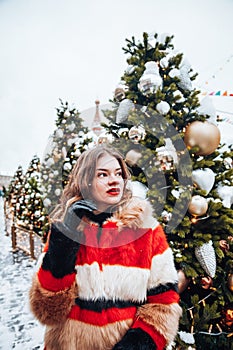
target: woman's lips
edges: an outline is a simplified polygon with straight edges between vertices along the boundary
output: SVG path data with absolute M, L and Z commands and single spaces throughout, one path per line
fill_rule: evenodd
M 118 188 L 113 188 L 109 190 L 108 189 L 107 193 L 113 196 L 115 196 L 119 195 L 120 191 L 120 189 Z

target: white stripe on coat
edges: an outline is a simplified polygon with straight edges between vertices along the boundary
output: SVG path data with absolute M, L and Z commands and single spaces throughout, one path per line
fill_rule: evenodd
M 146 297 L 147 287 L 150 273 L 149 269 L 133 267 L 128 267 L 117 265 L 112 266 L 108 265 L 103 265 L 101 270 L 98 263 L 94 261 L 91 265 L 87 264 L 80 266 L 76 266 L 77 273 L 76 278 L 78 289 L 78 293 L 79 297 L 88 300 L 95 300 L 101 298 L 112 300 L 118 299 L 136 301 L 140 302 L 145 301 Z
M 171 248 L 167 248 L 162 254 L 159 254 L 153 257 L 152 262 L 151 268 L 151 272 L 148 286 L 149 288 L 153 288 L 161 284 L 172 283 L 174 283 L 178 281 L 178 277 L 177 272 L 175 268 L 173 257 L 173 254 Z

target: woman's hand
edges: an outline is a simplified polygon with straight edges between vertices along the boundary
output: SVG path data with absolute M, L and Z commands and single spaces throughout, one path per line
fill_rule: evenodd
M 79 200 L 71 205 L 67 210 L 64 219 L 63 224 L 71 230 L 76 230 L 80 222 L 84 216 L 88 217 L 91 214 L 97 209 L 96 205 L 90 200 Z
M 75 272 L 75 265 L 76 255 L 78 251 L 80 244 L 76 241 L 69 238 L 65 231 L 63 223 L 53 223 L 51 226 L 48 250 L 45 255 L 42 264 L 42 268 L 45 270 L 50 270 L 54 277 L 61 278 L 68 274 Z
M 83 216 L 87 216 L 95 210 L 97 209 L 93 202 L 86 200 L 81 200 L 74 203 L 68 208 L 63 222 L 57 221 L 52 224 L 51 229 L 49 240 L 49 245 L 48 250 L 43 260 L 42 266 L 44 270 L 50 270 L 54 277 L 61 278 L 68 274 L 75 272 L 75 265 L 76 255 L 79 249 L 80 243 L 83 243 L 83 236 L 82 232 L 76 230 Z

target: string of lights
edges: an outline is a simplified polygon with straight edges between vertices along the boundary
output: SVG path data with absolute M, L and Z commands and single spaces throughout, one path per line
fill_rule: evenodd
M 193 326 L 192 324 L 191 329 L 190 333 L 194 335 L 198 334 L 202 334 L 210 336 L 216 336 L 225 335 L 228 337 L 229 337 L 233 336 L 233 332 L 227 332 L 223 331 L 218 323 L 217 322 L 215 326 L 218 328 L 219 332 L 212 332 L 213 324 L 210 325 L 209 330 L 208 332 L 204 331 L 202 331 L 194 332 Z M 198 304 L 203 303 L 203 306 L 205 306 L 205 301 L 215 293 L 217 292 L 220 286 L 219 286 L 216 288 L 211 287 L 211 293 L 210 293 L 205 297 L 198 301 L 196 305 L 194 305 L 191 307 L 186 309 L 187 313 L 189 311 L 191 319 L 194 319 L 193 313 L 192 311 Z

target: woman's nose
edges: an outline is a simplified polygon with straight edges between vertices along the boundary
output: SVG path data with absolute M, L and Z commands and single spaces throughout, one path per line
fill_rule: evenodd
M 109 183 L 119 183 L 119 179 L 117 175 L 113 174 L 112 173 L 109 177 Z

